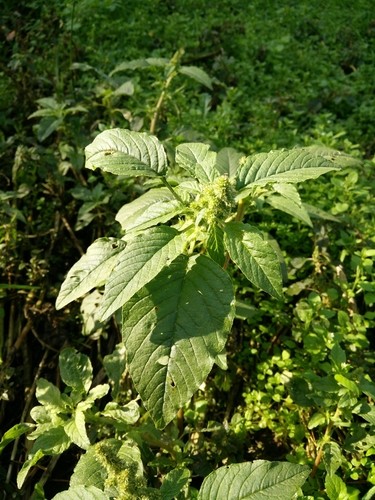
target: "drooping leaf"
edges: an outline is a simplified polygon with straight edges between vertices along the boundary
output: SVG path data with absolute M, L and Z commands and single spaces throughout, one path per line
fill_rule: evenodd
M 186 403 L 205 379 L 210 371 L 217 355 L 223 350 L 233 318 L 233 288 L 230 278 L 220 266 L 207 257 L 202 255 L 191 257 L 181 255 L 151 282 L 137 293 L 123 308 L 123 337 L 127 352 L 129 371 L 136 388 L 157 426 L 163 428 L 171 421 L 179 407 Z
M 211 90 L 212 90 L 212 80 L 208 74 L 203 70 L 201 68 L 194 66 L 180 66 L 178 69 L 179 73 L 180 73 L 193 79 L 199 83 L 205 86 Z
M 30 423 L 20 423 L 15 425 L 6 431 L 2 436 L 0 443 L 0 454 L 4 448 L 10 443 L 19 437 L 35 428 L 35 425 Z
M 255 186 L 263 186 L 269 183 L 296 183 L 315 178 L 330 171 L 339 169 L 338 165 L 329 159 L 315 154 L 307 148 L 289 150 L 278 150 L 267 153 L 254 154 L 248 157 L 241 165 L 238 170 L 237 179 L 237 189 L 240 190 L 252 188 Z
M 119 72 L 131 70 L 141 69 L 154 66 L 161 67 L 165 67 L 169 63 L 169 59 L 165 58 L 144 58 L 142 59 L 138 59 L 130 61 L 126 61 L 117 65 L 114 69 L 110 74 L 110 77 Z
M 61 378 L 65 384 L 81 394 L 86 394 L 89 390 L 92 383 L 93 371 L 90 359 L 85 355 L 78 352 L 73 348 L 66 348 L 59 354 L 59 365 Z
M 107 318 L 128 301 L 136 292 L 150 281 L 166 266 L 182 253 L 185 243 L 184 237 L 180 235 L 177 230 L 167 226 L 160 226 L 141 233 L 128 240 L 128 244 L 126 248 L 108 280 L 105 287 L 104 295 L 100 313 L 103 320 Z
M 68 272 L 67 276 L 62 285 L 56 301 L 56 309 L 61 309 L 72 301 L 80 297 L 91 290 L 92 288 L 102 286 L 105 282 L 110 274 L 117 260 L 119 253 L 124 250 L 126 243 L 116 238 L 99 238 L 89 247 L 86 254 L 79 259 Z
M 190 175 L 195 177 L 200 181 L 204 183 L 212 182 L 216 178 L 220 176 L 220 172 L 215 165 L 217 153 L 209 150 L 210 149 L 209 145 L 201 143 L 184 143 L 176 147 L 176 163 L 188 171 Z
M 300 196 L 297 189 L 293 184 L 279 183 L 273 183 L 272 188 L 277 194 L 272 193 L 266 197 L 266 201 L 273 207 L 301 220 L 310 226 L 313 226 L 307 210 L 302 203 Z
M 306 224 L 312 227 L 312 223 L 308 213 L 304 206 L 298 204 L 293 201 L 282 196 L 276 195 L 271 195 L 266 197 L 266 202 L 270 204 L 274 208 L 284 212 L 302 221 Z
M 231 258 L 251 282 L 274 297 L 279 299 L 282 298 L 282 277 L 280 263 L 277 254 L 271 245 L 255 227 L 238 222 L 229 222 L 224 229 L 224 244 Z
M 17 475 L 17 486 L 20 490 L 21 489 L 26 479 L 27 475 L 29 471 L 44 455 L 43 451 L 40 448 L 37 452 L 29 456 L 28 458 L 23 464 L 21 469 Z
M 203 482 L 198 496 L 198 500 L 226 500 L 230 499 L 243 500 L 291 500 L 306 480 L 310 470 L 307 466 L 298 465 L 285 462 L 271 462 L 263 460 L 255 460 L 257 461 L 237 464 L 221 467 L 207 476 Z
M 328 220 L 334 222 L 340 222 L 340 219 L 336 217 L 330 213 L 323 210 L 317 207 L 311 205 L 304 202 L 303 205 L 310 217 L 316 218 L 320 218 L 324 220 Z
M 147 176 L 152 177 L 165 174 L 167 166 L 167 160 L 165 151 L 162 145 L 155 136 L 140 132 L 131 131 L 124 129 L 112 129 L 103 131 L 96 137 L 92 143 L 85 148 L 86 162 L 86 168 L 93 169 L 99 168 L 104 171 L 119 175 L 131 177 L 138 176 Z
M 180 203 L 167 188 L 156 188 L 148 191 L 133 201 L 123 206 L 116 215 L 116 220 L 120 223 L 122 228 L 126 231 L 131 231 L 132 229 L 143 230 L 147 228 L 161 223 L 165 223 L 179 213 L 181 209 Z

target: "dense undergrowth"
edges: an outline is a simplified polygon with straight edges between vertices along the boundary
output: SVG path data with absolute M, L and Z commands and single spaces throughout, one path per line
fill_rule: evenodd
M 97 321 L 95 296 L 57 311 L 54 303 L 66 273 L 95 239 L 105 236 L 121 237 L 121 227 L 112 220 L 119 208 L 145 192 L 144 179 L 117 178 L 108 173 L 84 169 L 84 148 L 104 129 L 119 127 L 133 131 L 152 132 L 162 141 L 172 163 L 174 147 L 184 142 L 206 142 L 216 151 L 229 146 L 247 155 L 272 149 L 322 145 L 342 151 L 361 161 L 357 164 L 300 186 L 303 200 L 310 206 L 311 226 L 264 203 L 261 219 L 255 209 L 246 219 L 279 243 L 283 260 L 284 300 L 278 301 L 250 285 L 235 271 L 232 276 L 239 302 L 228 346 L 228 370 L 216 366 L 192 400 L 162 434 L 155 429 L 141 404 L 139 417 L 125 433 L 139 444 L 148 485 L 138 485 L 147 496 L 147 487 L 158 488 L 168 472 L 178 467 L 190 470 L 179 498 L 193 498 L 206 475 L 221 465 L 263 459 L 310 465 L 312 471 L 298 498 L 333 499 L 371 498 L 375 483 L 374 334 L 374 209 L 375 99 L 373 89 L 373 70 L 375 62 L 375 16 L 371 2 L 251 2 L 220 0 L 211 5 L 195 0 L 45 2 L 34 0 L 16 8 L 7 1 L 2 11 L 0 53 L 0 260 L 1 434 L 19 422 L 28 423 L 35 400 L 36 381 L 42 377 L 63 389 L 57 359 L 63 348 L 72 347 L 91 359 L 95 386 L 115 379 L 108 358 L 121 341 L 121 332 L 115 317 L 104 324 Z M 59 457 L 42 461 L 31 473 L 20 492 L 15 479 L 30 450 L 30 442 L 22 438 L 4 448 L 1 457 L 0 481 L 8 498 L 44 498 L 65 490 L 82 450 L 73 446 Z M 137 395 L 126 369 L 116 390 L 118 402 L 125 405 Z M 95 424 L 96 440 L 123 436 L 125 431 Z M 125 354 L 117 347 L 118 360 Z

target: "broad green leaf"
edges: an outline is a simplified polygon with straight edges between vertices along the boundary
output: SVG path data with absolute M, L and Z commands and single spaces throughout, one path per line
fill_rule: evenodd
M 321 156 L 318 156 L 305 147 L 300 149 L 286 150 L 278 150 L 267 153 L 254 154 L 246 159 L 239 168 L 237 178 L 237 189 L 240 190 L 261 186 L 274 182 L 281 183 L 295 183 L 302 182 L 306 180 L 316 178 L 323 174 L 333 170 L 338 170 L 339 168 L 334 162 Z
M 310 470 L 307 466 L 293 464 L 285 462 L 272 462 L 261 460 L 255 460 L 257 461 L 237 464 L 221 467 L 207 476 L 203 482 L 198 496 L 198 500 L 226 500 L 230 499 L 243 500 L 291 500 L 308 477 Z
M 85 486 L 81 485 L 77 486 L 71 487 L 67 490 L 59 493 L 54 496 L 52 500 L 109 500 L 112 498 L 100 489 L 94 486 Z
M 128 80 L 118 87 L 113 93 L 113 95 L 119 96 L 120 95 L 125 95 L 130 96 L 134 94 L 134 85 L 132 81 L 130 80 Z
M 216 163 L 217 167 L 221 174 L 227 174 L 231 178 L 235 177 L 240 163 L 240 159 L 244 156 L 233 148 L 222 148 L 218 153 Z
M 21 489 L 23 485 L 29 471 L 44 455 L 43 451 L 40 449 L 31 455 L 29 457 L 23 464 L 21 469 L 17 475 L 17 486 L 20 490 Z
M 161 67 L 165 67 L 170 61 L 166 58 L 146 58 L 142 59 L 138 59 L 130 61 L 126 61 L 117 65 L 114 69 L 110 74 L 110 77 L 119 72 L 131 70 L 141 69 L 154 66 Z
M 136 423 L 140 416 L 140 412 L 139 407 L 136 401 L 132 401 L 125 405 L 121 406 L 116 402 L 113 401 L 109 402 L 101 413 L 102 416 L 110 418 L 116 421 L 116 423 L 122 423 L 127 425 L 131 425 Z
M 266 197 L 266 202 L 270 204 L 274 208 L 284 212 L 302 221 L 311 227 L 312 227 L 312 223 L 308 213 L 304 206 L 298 204 L 293 201 L 282 196 L 276 195 L 271 195 Z
M 320 156 L 325 158 L 333 162 L 342 168 L 352 166 L 359 166 L 362 162 L 362 161 L 347 154 L 328 147 L 327 146 L 313 145 L 314 146 L 305 147 L 304 149 L 309 152 L 316 156 Z
M 85 424 L 85 416 L 83 411 L 78 410 L 74 412 L 74 418 L 70 420 L 64 425 L 64 429 L 71 441 L 73 443 L 79 447 L 86 450 L 89 448 L 90 444 L 87 434 Z
M 97 446 L 95 445 L 89 447 L 85 454 L 81 455 L 80 459 L 75 467 L 72 475 L 70 479 L 70 487 L 83 486 L 94 486 L 104 491 L 104 485 L 107 474 L 105 467 L 97 460 Z M 118 442 L 118 449 L 119 449 L 121 442 Z
M 132 473 L 139 477 L 143 477 L 143 465 L 140 451 L 136 444 L 131 440 L 105 439 L 90 447 L 84 455 L 80 459 L 75 468 L 70 481 L 70 486 L 75 487 L 81 485 L 90 486 L 94 486 L 101 489 L 105 489 L 105 481 L 109 473 L 113 473 L 120 468 L 124 469 L 132 465 Z
M 61 397 L 60 390 L 54 385 L 43 378 L 41 378 L 37 381 L 36 392 L 36 397 L 39 403 L 43 405 L 51 411 L 59 412 L 63 412 L 66 408 L 66 404 Z
M 358 383 L 351 380 L 341 374 L 335 374 L 334 377 L 336 381 L 340 384 L 340 386 L 344 387 L 350 391 L 354 396 L 359 397 L 361 392 Z
M 34 442 L 31 450 L 31 454 L 34 455 L 40 450 L 42 451 L 44 455 L 58 455 L 62 453 L 67 450 L 70 446 L 72 442 L 69 437 L 66 433 L 62 425 L 46 429 Z
M 347 489 L 345 484 L 343 480 L 339 476 L 335 475 L 327 475 L 325 481 L 325 486 L 327 495 L 330 500 L 346 500 L 349 498 Z
M 272 246 L 255 227 L 238 222 L 227 223 L 224 229 L 224 243 L 230 257 L 252 283 L 276 298 L 282 298 L 282 277 L 279 259 L 275 251 Z
M 179 73 L 189 77 L 200 83 L 205 86 L 211 90 L 212 90 L 212 80 L 206 72 L 200 68 L 195 66 L 181 66 L 177 69 Z
M 173 500 L 178 495 L 189 479 L 191 475 L 189 470 L 185 468 L 175 468 L 168 473 L 164 478 L 163 482 L 161 486 L 160 491 L 163 500 Z
M 90 359 L 86 355 L 79 353 L 73 348 L 66 348 L 59 354 L 59 365 L 61 378 L 65 384 L 82 394 L 86 394 L 89 390 L 92 383 L 93 371 Z
M 311 205 L 304 202 L 303 205 L 310 217 L 316 218 L 320 218 L 325 220 L 329 220 L 333 222 L 340 222 L 340 219 L 325 211 L 317 207 Z
M 186 143 L 177 146 L 175 162 L 189 172 L 189 174 L 195 177 L 203 183 L 207 183 L 211 182 L 216 178 L 220 176 L 220 172 L 215 165 L 217 153 L 209 151 L 210 147 L 209 145 L 201 143 Z
M 135 293 L 155 277 L 164 267 L 168 265 L 179 255 L 183 252 L 185 241 L 183 236 L 176 230 L 167 226 L 160 226 L 141 233 L 128 240 L 126 249 L 123 253 L 106 284 L 100 312 L 103 321 L 126 303 Z
M 341 465 L 344 460 L 340 446 L 334 442 L 329 442 L 324 445 L 323 452 L 323 461 L 328 475 L 333 475 Z
M 133 229 L 142 230 L 160 223 L 165 223 L 178 214 L 181 210 L 181 204 L 167 188 L 156 188 L 148 191 L 133 201 L 123 206 L 116 215 L 116 220 L 120 223 L 123 230 L 130 231 Z
M 68 273 L 66 278 L 62 285 L 56 301 L 56 309 L 61 309 L 72 301 L 80 297 L 91 290 L 92 288 L 102 286 L 110 275 L 120 253 L 126 246 L 125 242 L 116 238 L 99 238 L 89 247 L 86 254 L 77 262 L 73 266 Z
M 156 137 L 145 133 L 131 131 L 124 129 L 113 129 L 104 131 L 97 136 L 92 143 L 85 148 L 86 162 L 86 168 L 93 169 L 99 168 L 106 172 L 129 177 L 140 176 L 147 176 L 152 177 L 165 174 L 167 166 L 167 160 L 165 151 L 162 145 Z
M 326 417 L 324 414 L 317 412 L 311 416 L 311 417 L 307 425 L 308 429 L 310 429 L 310 430 L 319 426 L 327 424 Z
M 24 434 L 35 428 L 35 425 L 30 423 L 20 423 L 15 425 L 4 433 L 1 439 L 0 444 L 0 454 L 4 448 L 11 442 L 18 438 Z
M 41 432 L 40 431 L 45 423 L 46 427 L 50 427 L 56 423 L 60 424 L 63 421 L 60 415 L 61 411 L 59 408 L 55 408 L 53 412 L 52 407 L 41 406 L 43 405 L 38 405 L 33 407 L 30 411 L 30 416 L 38 425 L 32 434 L 35 438 L 39 436 Z
M 50 136 L 54 132 L 63 124 L 64 120 L 63 118 L 56 118 L 52 116 L 50 117 L 46 117 L 41 120 L 37 127 L 37 137 L 40 142 L 42 142 Z
M 234 299 L 232 283 L 227 273 L 217 264 L 209 258 L 203 255 L 191 257 L 181 255 L 151 282 L 137 293 L 123 308 L 123 338 L 127 351 L 129 371 L 136 388 L 157 426 L 162 429 L 173 419 L 178 408 L 185 404 L 206 378 L 211 369 L 217 355 L 222 352 L 233 320 Z

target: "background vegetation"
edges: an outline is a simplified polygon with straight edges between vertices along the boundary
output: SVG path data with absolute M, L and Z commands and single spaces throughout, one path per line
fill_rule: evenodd
M 178 454 L 163 451 L 157 438 L 142 448 L 149 484 L 155 486 L 176 463 L 188 466 L 192 472 L 191 486 L 184 494 L 191 495 L 208 473 L 219 465 L 257 459 L 282 460 L 311 465 L 313 471 L 300 498 L 370 498 L 375 475 L 374 352 L 374 204 L 375 104 L 374 81 L 375 47 L 375 14 L 371 0 L 276 2 L 222 0 L 210 4 L 199 0 L 55 1 L 33 0 L 14 7 L 10 0 L 2 6 L 0 53 L 0 260 L 1 434 L 16 423 L 29 421 L 37 379 L 42 376 L 59 386 L 58 353 L 69 345 L 90 357 L 97 383 L 106 379 L 102 361 L 121 340 L 115 319 L 102 326 L 95 321 L 95 300 L 56 311 L 54 303 L 65 273 L 95 239 L 105 234 L 119 236 L 120 228 L 111 221 L 120 206 L 141 194 L 143 184 L 84 169 L 83 148 L 105 128 L 120 127 L 138 131 L 153 130 L 169 151 L 183 141 L 206 141 L 216 150 L 230 145 L 246 155 L 275 148 L 323 144 L 362 159 L 359 168 L 348 168 L 302 186 L 303 200 L 326 212 L 310 227 L 269 207 L 261 220 L 251 219 L 280 243 L 285 261 L 285 301 L 279 302 L 241 282 L 240 276 L 232 276 L 242 302 L 228 348 L 228 371 L 216 368 L 179 420 L 167 429 L 167 438 L 177 446 Z M 81 452 L 76 448 L 34 470 L 21 495 L 28 499 L 37 481 L 44 486 L 46 498 L 68 487 L 69 478 Z M 179 73 L 166 89 L 167 74 L 158 65 L 138 63 L 141 58 L 174 58 L 186 65 L 200 66 L 211 78 L 210 86 Z M 21 441 L 3 451 L 0 474 L 8 495 L 18 496 L 14 478 L 27 453 L 27 442 Z M 132 399 L 132 383 L 125 375 L 122 380 L 123 402 Z M 327 483 L 327 475 L 335 475 L 334 485 Z M 159 110 L 158 102 L 163 91 L 165 97 Z M 159 120 L 152 123 L 156 108 Z M 141 426 L 149 422 L 143 414 Z

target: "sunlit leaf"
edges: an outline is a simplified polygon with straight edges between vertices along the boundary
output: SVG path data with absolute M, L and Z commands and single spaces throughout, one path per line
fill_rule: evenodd
M 210 150 L 209 145 L 201 143 L 184 143 L 176 147 L 176 155 L 175 162 L 189 172 L 191 176 L 195 177 L 200 181 L 204 183 L 211 182 L 216 178 L 220 176 L 221 174 L 215 164 L 216 162 L 216 153 Z
M 271 295 L 276 298 L 282 298 L 282 277 L 280 263 L 278 256 L 272 246 L 257 229 L 250 225 L 237 222 L 227 223 L 224 229 L 224 244 L 231 258 L 237 265 L 248 279 L 254 284 Z
M 137 293 L 123 308 L 123 338 L 127 351 L 129 370 L 134 383 L 144 403 L 158 427 L 163 428 L 171 421 L 179 407 L 186 403 L 208 375 L 217 356 L 224 348 L 233 318 L 233 290 L 230 278 L 220 266 L 207 257 L 203 256 L 188 257 L 180 256 L 151 282 Z
M 147 176 L 152 177 L 165 174 L 167 166 L 167 160 L 165 151 L 162 145 L 155 136 L 145 133 L 132 131 L 124 129 L 110 129 L 102 132 L 97 136 L 92 143 L 85 148 L 86 162 L 86 168 L 93 169 L 99 168 L 104 171 L 119 175 L 131 177 L 138 176 Z
M 243 500 L 291 500 L 305 481 L 311 470 L 306 466 L 293 464 L 285 462 L 270 462 L 262 460 L 256 460 L 256 461 L 225 466 L 218 469 L 207 476 L 203 482 L 198 496 L 198 500 L 226 500 L 230 499 Z
M 141 288 L 154 278 L 164 267 L 168 265 L 179 255 L 183 252 L 185 241 L 183 237 L 179 235 L 178 231 L 172 228 L 165 226 L 160 226 L 141 233 L 128 240 L 128 245 L 106 283 L 103 300 L 100 313 L 103 320 L 107 318 L 123 305 Z
M 61 309 L 69 303 L 85 294 L 95 287 L 103 285 L 107 279 L 116 263 L 119 252 L 123 251 L 126 245 L 125 242 L 116 238 L 99 238 L 87 249 L 87 253 L 78 260 L 69 271 L 66 278 L 63 283 L 56 301 L 56 309 Z
M 122 207 L 116 215 L 116 219 L 125 231 L 129 231 L 133 229 L 141 230 L 158 224 L 167 222 L 181 211 L 181 204 L 167 188 L 156 188 L 146 192 L 138 198 Z
M 295 183 L 302 182 L 306 180 L 316 178 L 323 174 L 333 170 L 338 170 L 340 167 L 332 161 L 316 154 L 307 148 L 299 148 L 301 149 L 284 150 L 280 150 L 257 154 L 248 157 L 241 165 L 238 171 L 237 178 L 237 189 L 240 190 L 252 188 L 255 186 L 263 186 L 269 183 Z

